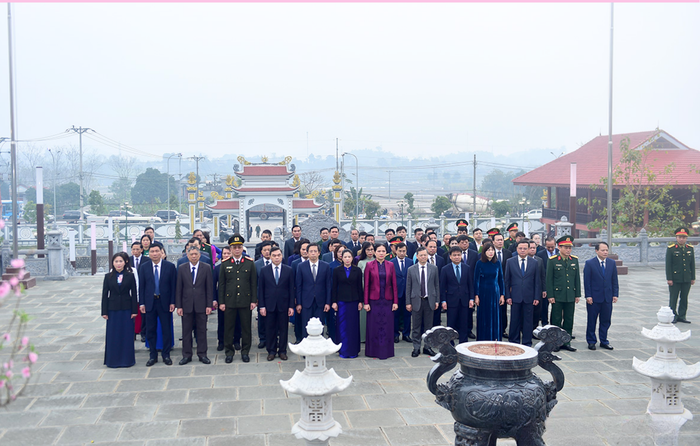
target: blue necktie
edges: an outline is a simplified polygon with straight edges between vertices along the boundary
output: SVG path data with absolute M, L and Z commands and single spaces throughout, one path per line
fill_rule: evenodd
M 460 282 L 461 276 L 460 272 L 460 268 L 458 264 L 456 267 L 456 277 L 458 282 Z
M 605 275 L 605 265 L 604 261 L 601 261 L 601 264 L 603 275 Z
M 277 285 L 279 281 L 279 268 L 277 265 L 275 268 L 275 281 Z
M 521 259 L 521 270 L 522 276 L 524 276 L 525 270 L 525 259 Z
M 196 268 L 194 267 L 192 267 L 192 281 L 193 285 L 195 281 L 195 274 Z
M 158 265 L 155 265 L 155 293 L 156 295 L 160 295 L 159 278 Z

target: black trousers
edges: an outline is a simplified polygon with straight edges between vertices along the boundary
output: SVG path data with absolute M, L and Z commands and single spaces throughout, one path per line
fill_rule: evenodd
M 217 311 L 217 336 L 218 344 L 224 345 L 225 327 L 225 312 L 219 309 Z M 233 343 L 236 344 L 240 343 L 241 335 L 240 320 L 240 316 L 237 316 L 236 321 L 236 327 L 234 333 Z
M 162 307 L 160 300 L 156 300 L 153 305 L 152 310 L 145 313 L 145 318 L 148 319 L 146 326 L 146 336 L 148 340 L 150 348 L 150 359 L 157 359 L 158 355 L 156 346 L 157 340 L 157 322 L 160 318 L 162 333 L 161 332 L 163 344 L 162 355 L 163 358 L 169 358 L 172 344 L 171 331 L 172 325 L 172 313 Z
M 278 309 L 275 311 L 268 311 L 265 317 L 263 318 L 265 323 L 265 336 L 266 347 L 269 354 L 282 353 L 287 354 L 288 334 L 288 314 L 287 309 Z
M 306 327 L 310 319 L 314 317 L 319 318 L 322 323 L 325 322 L 324 314 L 323 310 L 323 306 L 318 305 L 316 301 L 314 301 L 310 308 L 306 308 L 302 307 L 301 315 L 302 323 L 303 336 L 304 338 L 308 336 L 306 329 Z
M 182 346 L 183 358 L 192 358 L 193 350 L 193 339 L 192 341 L 193 324 L 196 322 L 197 355 L 200 357 L 207 355 L 207 340 L 206 335 L 207 315 L 203 312 L 201 313 L 191 312 L 189 313 L 183 313 L 182 320 L 182 334 L 183 340 Z
M 447 326 L 456 330 L 459 335 L 459 343 L 468 342 L 468 333 L 470 332 L 469 325 L 469 320 L 473 316 L 473 311 L 466 306 L 461 305 L 449 306 L 448 304 L 447 315 Z
M 234 333 L 237 325 L 240 325 L 241 333 L 241 354 L 249 354 L 251 346 L 251 340 L 252 336 L 251 329 L 252 312 L 249 306 L 240 308 L 232 308 L 227 306 L 225 312 L 225 328 L 224 343 L 226 356 L 232 356 L 235 354 L 234 343 Z
M 516 343 L 521 343 L 521 332 L 522 334 L 522 344 L 528 346 L 532 346 L 533 318 L 533 311 L 539 310 L 539 306 L 535 306 L 531 303 L 527 303 L 523 302 L 519 303 L 514 302 L 511 306 L 511 316 L 509 336 L 509 342 Z

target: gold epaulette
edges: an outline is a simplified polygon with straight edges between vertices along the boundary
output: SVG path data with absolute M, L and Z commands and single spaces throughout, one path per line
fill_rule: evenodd
M 551 260 L 558 256 L 558 254 L 556 254 L 554 255 L 549 257 L 550 261 Z
M 570 255 L 570 258 L 573 258 L 578 259 L 578 257 L 574 255 Z
M 253 258 L 252 258 L 248 256 L 244 256 L 244 258 L 250 260 L 250 261 L 254 261 Z
M 672 248 L 677 247 L 677 244 L 675 243 L 671 243 L 668 247 L 669 249 Z

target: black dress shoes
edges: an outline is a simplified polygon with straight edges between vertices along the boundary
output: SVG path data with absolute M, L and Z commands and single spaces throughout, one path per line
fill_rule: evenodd
M 285 361 L 288 360 L 288 357 L 286 353 L 279 353 L 279 357 L 280 359 Z
M 165 364 L 169 366 L 173 364 L 173 363 L 170 357 L 166 357 L 168 358 L 164 358 L 163 361 Z
M 193 360 L 190 358 L 184 358 L 179 361 L 179 365 L 185 365 Z
M 680 319 L 677 319 L 677 322 L 685 323 L 690 324 L 691 322 L 684 318 L 682 319 L 678 318 Z
M 239 343 L 234 343 L 234 349 L 237 350 L 241 350 L 241 344 Z
M 562 350 L 566 350 L 572 352 L 574 352 L 578 350 L 574 347 L 564 344 L 566 345 L 562 345 L 561 348 Z
M 405 336 L 405 334 L 402 338 L 405 342 L 412 343 L 412 338 L 409 337 L 411 336 Z
M 423 348 L 423 353 L 427 355 L 434 356 L 437 354 L 430 348 Z
M 274 353 L 270 353 L 269 355 L 268 353 L 267 360 L 270 361 L 274 360 L 276 355 Z
M 144 343 L 146 342 L 146 338 L 144 334 L 141 334 L 140 337 L 141 342 Z
M 250 362 L 250 358 L 249 355 L 245 354 L 242 354 L 242 361 L 246 363 Z
M 474 334 L 472 333 L 474 332 L 469 332 L 468 335 L 468 339 L 474 339 L 476 338 Z
M 588 344 L 588 349 L 591 350 L 596 350 L 596 345 L 594 344 Z M 601 346 L 602 348 L 602 345 Z
M 399 336 L 395 336 L 394 339 L 394 343 L 399 343 L 400 341 L 400 340 Z
M 233 356 L 226 356 L 225 361 L 225 363 L 229 364 L 232 363 L 233 359 Z
M 200 356 L 198 360 L 204 364 L 211 364 L 211 363 L 210 359 L 206 356 Z
M 266 342 L 264 341 L 260 341 L 257 347 L 260 349 L 262 349 L 266 347 Z
M 574 339 L 576 339 L 576 336 L 572 335 L 571 336 L 572 341 Z
M 412 358 L 413 356 L 414 358 L 419 356 L 420 354 L 420 350 L 418 349 L 414 349 L 411 354 Z
M 224 349 L 224 345 L 222 344 L 218 344 L 217 349 L 217 351 L 223 351 Z
M 614 348 L 609 344 L 600 344 L 600 347 L 607 350 L 613 350 Z
M 157 363 L 159 361 L 156 359 L 149 359 L 146 364 L 147 367 L 150 367 Z

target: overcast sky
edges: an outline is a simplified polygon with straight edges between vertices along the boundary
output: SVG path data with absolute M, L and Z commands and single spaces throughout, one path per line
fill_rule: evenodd
M 335 137 L 341 138 L 341 152 L 380 146 L 394 153 L 414 157 L 480 149 L 505 156 L 518 151 L 541 148 L 572 151 L 599 134 L 608 134 L 610 4 L 40 4 L 14 4 L 18 139 L 27 139 L 57 134 L 74 125 L 92 128 L 104 136 L 148 154 L 178 152 L 216 157 L 223 153 L 306 155 L 308 133 L 310 153 L 325 155 L 335 153 Z M 700 150 L 700 4 L 615 4 L 614 87 L 614 133 L 645 131 L 659 126 L 690 146 Z M 0 22 L 0 136 L 9 136 L 6 19 Z M 87 139 L 83 146 L 107 155 L 115 152 L 111 147 Z M 77 134 L 67 139 L 42 142 L 46 147 L 77 142 Z

